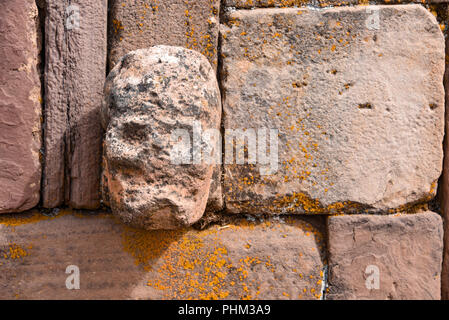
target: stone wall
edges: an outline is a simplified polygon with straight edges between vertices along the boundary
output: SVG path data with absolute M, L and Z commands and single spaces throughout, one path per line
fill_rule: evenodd
M 117 274 L 110 290 L 90 290 L 84 295 L 66 298 L 96 298 L 375 299 L 449 299 L 449 166 L 447 140 L 449 100 L 448 41 L 449 4 L 445 0 L 409 1 L 210 0 L 100 0 L 11 0 L 0 4 L 0 47 L 5 58 L 0 64 L 0 214 L 0 278 L 7 282 L 5 295 L 14 296 L 15 284 L 3 276 L 8 272 L 35 285 L 21 289 L 25 298 L 34 298 L 39 274 L 45 274 L 48 298 L 64 294 L 51 292 L 53 271 L 28 269 L 29 264 L 39 265 L 52 250 L 57 252 L 56 269 L 75 258 L 83 267 L 94 253 L 92 242 L 118 243 L 125 232 L 124 254 L 109 249 L 101 251 L 120 261 L 128 272 Z M 170 133 L 185 128 L 194 137 L 189 162 L 172 165 Z M 66 208 L 110 211 L 123 222 L 96 219 L 79 221 L 70 214 L 54 221 L 39 215 L 66 212 Z M 76 237 L 75 227 L 90 235 L 76 246 L 80 255 L 66 256 L 69 240 L 50 250 L 38 234 L 41 227 L 55 239 Z M 195 147 L 208 147 L 203 138 L 195 146 L 195 128 L 217 130 L 214 148 L 200 149 L 199 156 L 216 152 L 219 162 L 196 164 Z M 24 246 L 28 233 L 41 250 L 10 251 L 12 243 Z M 155 238 L 160 245 L 172 244 L 166 254 L 156 254 Z M 99 259 L 92 267 L 90 277 L 97 271 L 109 262 Z M 189 294 L 186 279 L 193 275 L 195 285 Z M 7 252 L 26 252 L 13 262 Z M 224 264 L 209 262 L 211 255 Z M 20 226 L 17 235 L 9 227 Z M 241 264 L 240 269 L 226 268 Z

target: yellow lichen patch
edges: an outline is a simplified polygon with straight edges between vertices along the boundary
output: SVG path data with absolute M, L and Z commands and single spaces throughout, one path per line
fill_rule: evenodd
M 399 216 L 403 214 L 413 214 L 429 210 L 428 202 L 432 200 L 434 198 L 436 191 L 437 185 L 437 181 L 434 181 L 431 185 L 428 194 L 417 201 L 403 205 L 400 206 L 396 208 L 390 208 L 388 211 L 389 214 L 394 214 L 395 216 Z
M 233 266 L 227 257 L 227 249 L 221 245 L 217 238 L 212 244 L 204 245 L 204 237 L 220 231 L 216 228 L 211 231 L 199 233 L 193 230 L 169 231 L 146 231 L 134 229 L 127 227 L 123 235 L 123 248 L 134 257 L 136 263 L 155 276 L 148 280 L 148 286 L 162 291 L 163 297 L 169 299 L 177 298 L 188 299 L 223 299 L 229 296 L 229 291 L 224 289 L 225 285 L 233 281 L 236 287 L 240 286 L 242 291 L 242 298 L 247 296 L 246 292 L 248 288 L 244 281 L 247 275 L 244 265 L 254 263 L 254 259 L 244 260 L 240 266 L 236 266 L 235 276 L 230 276 L 230 270 Z
M 186 8 L 184 11 L 184 16 L 185 20 L 184 24 L 186 28 L 185 35 L 186 39 L 185 46 L 186 48 L 198 51 L 208 58 L 211 63 L 216 66 L 218 63 L 216 58 L 217 50 L 213 33 L 216 23 L 214 20 L 218 16 L 218 12 L 214 0 L 210 0 L 209 11 L 210 16 L 207 20 L 207 32 L 202 32 L 195 27 L 194 14 L 195 16 L 195 5 L 194 1 L 184 0 L 184 4 Z
M 283 226 L 268 221 L 258 224 L 245 220 L 241 220 L 237 223 L 228 225 L 224 228 L 213 226 L 208 229 L 201 231 L 191 229 L 172 231 L 147 231 L 126 227 L 122 238 L 124 250 L 133 256 L 136 264 L 145 270 L 148 276 L 147 285 L 157 292 L 164 299 L 213 299 L 238 298 L 243 300 L 250 299 L 258 299 L 261 291 L 261 280 L 256 276 L 257 272 L 264 272 L 273 273 L 277 272 L 275 263 L 270 256 L 256 255 L 250 250 L 254 247 L 246 241 L 242 242 L 243 251 L 230 253 L 220 239 L 224 239 L 231 234 L 241 232 L 246 233 L 256 228 L 269 229 L 279 229 L 279 235 L 286 235 Z M 307 230 L 321 241 L 323 236 L 310 225 L 297 222 L 293 219 L 287 223 Z M 298 269 L 301 265 L 299 264 L 294 272 L 300 280 Z M 321 270 L 317 270 L 315 274 L 316 277 Z
M 25 249 L 21 246 L 15 243 L 10 243 L 6 249 L 5 252 L 0 251 L 0 257 L 4 258 L 5 259 L 13 259 L 11 260 L 17 259 L 21 259 L 29 255 L 29 253 L 26 249 L 32 250 L 32 246 L 30 245 Z
M 113 30 L 115 34 L 119 33 L 122 30 L 124 30 L 124 26 L 123 26 L 121 21 L 114 19 L 112 20 L 113 26 Z
M 300 207 L 304 213 L 311 214 L 337 214 L 342 213 L 346 211 L 352 211 L 362 209 L 361 205 L 350 201 L 338 202 L 325 206 L 322 205 L 318 199 L 313 199 L 307 195 L 301 192 L 294 192 L 290 195 L 287 195 L 273 201 L 276 212 L 288 213 L 291 212 L 297 212 Z
M 14 227 L 26 224 L 32 223 L 36 223 L 40 221 L 49 220 L 56 218 L 54 217 L 46 216 L 35 209 L 34 211 L 26 213 L 0 215 L 0 225 L 5 225 L 5 226 L 14 228 Z M 62 211 L 57 217 L 64 215 L 69 213 L 69 211 Z

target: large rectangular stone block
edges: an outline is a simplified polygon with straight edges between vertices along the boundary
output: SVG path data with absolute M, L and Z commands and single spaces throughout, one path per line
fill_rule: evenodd
M 66 204 L 76 208 L 97 208 L 100 203 L 100 185 L 101 151 L 102 131 L 99 116 L 99 109 L 101 105 L 104 81 L 106 76 L 107 32 L 107 0 L 94 1 L 82 0 L 74 1 L 70 3 L 53 0 L 47 0 L 46 5 L 45 40 L 46 57 L 45 74 L 45 162 L 42 194 L 44 207 L 51 208 Z
M 230 150 L 225 150 L 224 195 L 227 208 L 230 212 L 275 213 L 295 213 L 372 212 L 401 209 L 413 204 L 427 201 L 434 196 L 442 165 L 442 144 L 444 129 L 444 38 L 434 16 L 420 5 L 391 5 L 336 8 L 313 10 L 302 8 L 238 10 L 228 14 L 221 30 L 223 61 L 224 130 L 242 130 L 235 141 L 251 140 L 247 147 L 238 149 L 252 163 L 238 164 Z M 271 153 L 274 161 L 265 166 L 262 155 Z M 279 131 L 265 140 L 263 131 L 270 129 Z M 230 134 L 227 143 L 233 145 Z
M 112 69 L 119 59 L 128 52 L 138 49 L 151 47 L 157 45 L 167 45 L 184 47 L 198 51 L 207 57 L 214 68 L 217 68 L 217 52 L 220 0 L 152 0 L 148 1 L 140 0 L 111 0 L 110 5 L 109 30 L 109 68 Z
M 58 217 L 50 218 L 34 212 L 18 217 L 6 216 L 0 217 L 0 299 L 226 299 L 320 299 L 324 286 L 322 282 L 325 276 L 323 271 L 324 233 L 322 219 L 287 219 L 284 224 L 277 221 L 251 222 L 244 219 L 221 226 L 213 226 L 201 231 L 190 229 L 171 231 L 148 231 L 129 228 L 105 214 L 84 215 L 61 212 Z M 75 269 L 66 269 L 70 266 L 77 266 L 80 277 L 80 290 L 68 290 L 65 284 L 74 285 Z
M 420 299 L 440 299 L 441 268 L 443 244 L 443 234 L 442 219 L 438 214 L 431 212 L 383 216 L 367 215 L 356 215 L 336 216 L 328 218 L 329 274 L 329 293 L 326 297 L 330 299 L 370 299 L 374 300 L 393 299 L 405 299 L 409 300 Z
M 41 172 L 40 154 L 41 142 L 41 110 L 40 53 L 41 43 L 39 27 L 38 11 L 35 0 L 9 0 L 0 2 L 0 144 L 0 213 L 24 211 L 33 207 L 39 203 Z

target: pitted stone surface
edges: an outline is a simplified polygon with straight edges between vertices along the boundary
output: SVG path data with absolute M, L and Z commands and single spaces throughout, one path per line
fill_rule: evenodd
M 440 299 L 442 254 L 443 246 L 443 234 L 442 219 L 438 214 L 431 212 L 423 212 L 415 214 L 404 214 L 383 216 L 365 215 L 352 215 L 329 217 L 328 222 L 329 250 L 329 292 L 326 299 L 368 299 L 373 300 L 396 299 L 406 299 L 411 300 L 418 299 Z
M 201 218 L 204 213 L 209 195 L 214 165 L 201 160 L 197 163 L 191 148 L 191 141 L 195 144 L 195 136 L 191 137 L 194 126 L 198 125 L 204 131 L 211 129 L 220 130 L 221 110 L 220 94 L 215 73 L 204 56 L 195 51 L 179 47 L 156 46 L 151 48 L 136 50 L 124 56 L 108 76 L 105 88 L 105 100 L 102 111 L 103 125 L 106 131 L 105 144 L 105 173 L 110 205 L 113 212 L 129 224 L 148 229 L 174 229 L 193 224 Z M 188 143 L 188 162 L 178 163 L 173 161 L 172 154 L 179 142 L 172 139 L 178 130 L 185 130 L 189 136 L 181 142 Z M 210 154 L 219 154 L 218 149 L 211 145 Z
M 163 0 L 138 1 L 132 0 L 111 0 L 110 4 L 109 23 L 109 67 L 112 69 L 120 58 L 130 51 L 158 45 L 180 46 L 197 51 L 206 56 L 214 69 L 218 66 L 217 54 L 220 4 L 220 0 Z M 217 166 L 214 170 L 214 177 L 208 202 L 207 210 L 214 211 L 221 210 L 223 206 L 222 184 L 217 180 L 221 177 L 222 171 L 221 166 Z
M 19 216 L 1 215 L 0 221 L 0 299 L 151 299 L 222 299 L 321 299 L 324 259 L 324 238 L 322 221 L 313 216 L 308 219 L 290 218 L 282 222 L 271 220 L 252 222 L 245 219 L 239 219 L 224 226 L 215 225 L 201 231 L 196 229 L 146 231 L 125 226 L 112 216 L 101 212 L 82 214 L 63 210 L 55 217 L 47 217 L 38 212 L 24 213 Z M 80 273 L 80 290 L 68 290 L 65 283 L 73 284 L 74 271 L 65 272 L 68 266 L 78 266 Z

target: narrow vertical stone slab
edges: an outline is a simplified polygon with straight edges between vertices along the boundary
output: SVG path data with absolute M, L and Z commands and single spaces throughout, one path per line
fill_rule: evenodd
M 449 135 L 448 137 L 449 131 L 449 61 L 446 59 L 446 69 L 444 78 L 445 94 L 445 127 L 446 133 L 444 141 L 444 152 L 443 173 L 440 182 L 440 192 L 439 192 L 444 223 L 444 253 L 443 258 L 442 281 L 442 299 L 449 300 Z M 448 58 L 449 52 L 449 39 L 446 39 L 446 55 Z
M 64 90 L 64 78 L 66 58 L 64 23 L 64 2 L 51 0 L 46 2 L 45 39 L 45 71 L 44 78 L 45 106 L 44 115 L 45 119 L 44 130 L 44 160 L 42 186 L 42 203 L 44 207 L 51 208 L 59 206 L 64 203 L 65 147 L 65 137 L 68 126 L 67 115 L 67 103 Z
M 441 267 L 443 244 L 443 234 L 442 219 L 438 214 L 431 212 L 422 213 L 384 216 L 378 215 L 356 215 L 336 216 L 328 218 L 329 256 L 329 293 L 326 299 L 431 299 L 440 300 Z
M 70 3 L 50 0 L 46 4 L 46 53 L 45 86 L 46 95 L 45 106 L 45 165 L 43 185 L 43 205 L 50 208 L 65 204 L 75 208 L 97 208 L 100 202 L 100 188 L 101 146 L 102 132 L 99 116 L 103 88 L 106 72 L 107 36 L 107 0 L 98 1 L 78 0 Z
M 238 10 L 227 14 L 222 30 L 223 74 L 222 88 L 225 130 L 242 130 L 235 133 L 234 141 L 246 139 L 252 128 L 258 147 L 265 146 L 276 156 L 274 163 L 263 164 L 255 142 L 232 153 L 244 152 L 258 157 L 251 163 L 239 164 L 226 149 L 224 171 L 224 195 L 227 209 L 231 212 L 274 213 L 309 213 L 358 212 L 365 210 L 376 212 L 406 207 L 414 203 L 427 201 L 435 195 L 437 181 L 441 173 L 443 152 L 442 145 L 444 130 L 444 37 L 434 16 L 420 5 L 346 7 L 312 10 L 301 8 Z M 278 151 L 271 147 L 271 137 L 264 140 L 261 130 L 277 130 Z
M 121 57 L 127 53 L 134 50 L 159 45 L 179 46 L 198 51 L 207 57 L 213 67 L 217 68 L 217 52 L 220 0 L 215 0 L 111 0 L 110 5 L 109 34 L 109 66 L 111 70 Z
M 0 213 L 11 212 L 20 212 L 31 208 L 38 204 L 41 174 L 41 167 L 39 153 L 41 146 L 41 88 L 39 72 L 39 55 L 41 44 L 39 29 L 38 10 L 34 0 L 9 0 L 0 2 L 0 144 Z

